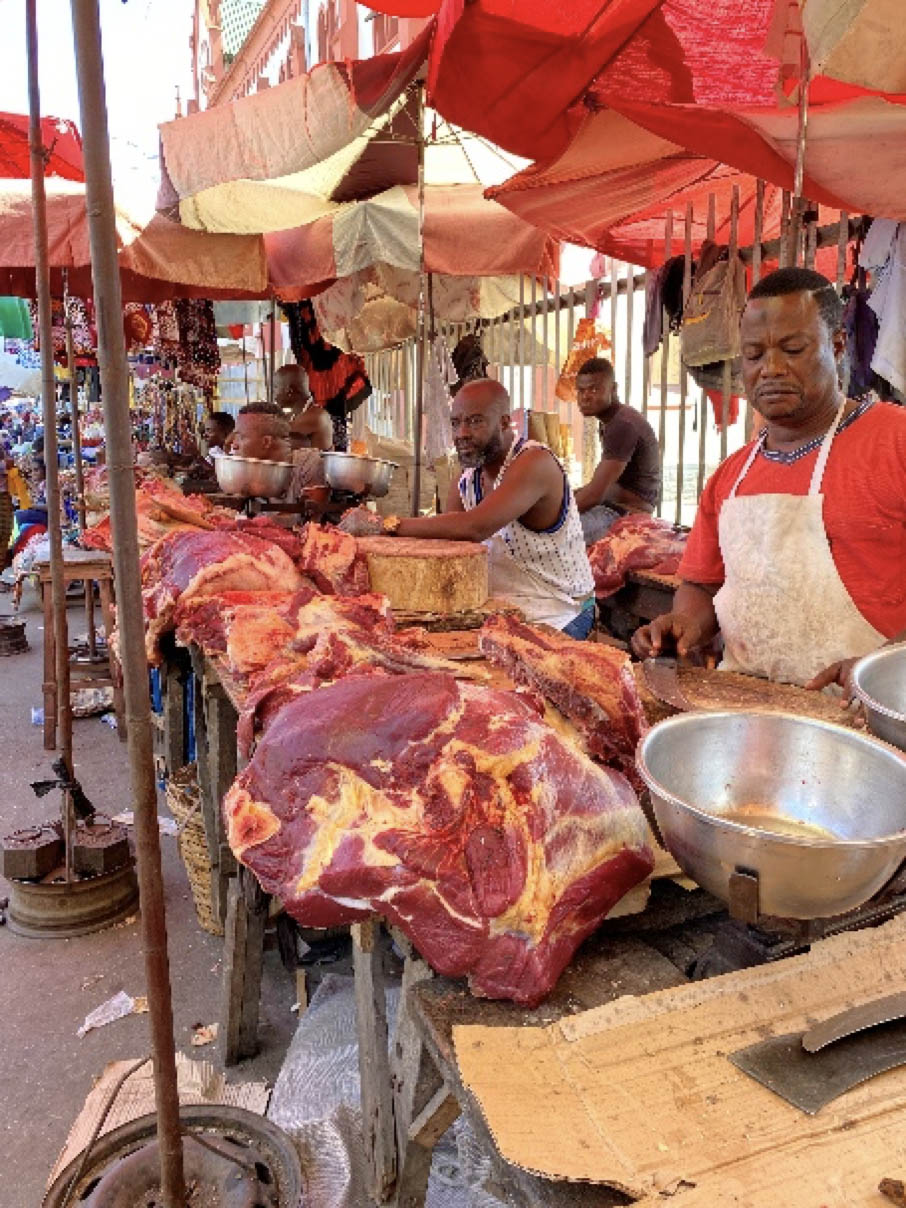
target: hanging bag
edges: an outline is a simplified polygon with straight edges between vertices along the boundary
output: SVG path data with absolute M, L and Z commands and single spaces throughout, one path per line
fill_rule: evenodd
M 720 259 L 714 262 L 714 250 L 709 250 L 709 255 L 703 247 L 702 260 L 693 282 L 691 293 L 683 314 L 682 331 L 682 358 L 687 366 L 694 367 L 737 358 L 740 354 L 739 322 L 746 299 L 746 281 L 744 264 L 738 256 Z

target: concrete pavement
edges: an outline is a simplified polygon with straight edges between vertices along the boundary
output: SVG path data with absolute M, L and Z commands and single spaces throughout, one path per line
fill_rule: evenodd
M 94 1080 L 109 1061 L 142 1056 L 149 1051 L 148 1016 L 132 1015 L 79 1038 L 76 1033 L 86 1014 L 122 989 L 135 996 L 146 993 L 138 919 L 92 935 L 70 940 L 23 939 L 0 927 L 0 1208 L 38 1208 L 48 1174 Z M 30 709 L 41 705 L 43 619 L 34 593 L 27 588 L 21 609 L 31 649 L 24 654 L 0 658 L 0 835 L 54 817 L 60 797 L 35 798 L 28 782 L 51 775 L 52 753 L 43 751 L 41 728 L 30 724 Z M 222 941 L 198 927 L 185 872 L 173 838 L 161 837 L 177 1047 L 194 1057 L 214 1058 L 212 1048 L 190 1048 L 192 1025 L 217 1020 L 220 1000 Z M 131 807 L 125 743 L 96 717 L 74 722 L 74 756 L 77 776 L 97 809 L 110 815 Z M 293 984 L 274 952 L 267 952 L 261 1011 L 261 1053 L 229 1073 L 230 1081 L 275 1078 L 296 1024 Z M 84 631 L 82 610 L 70 608 L 70 634 Z M 9 596 L 0 594 L 0 612 L 9 610 Z M 6 883 L 0 879 L 0 898 L 7 895 Z

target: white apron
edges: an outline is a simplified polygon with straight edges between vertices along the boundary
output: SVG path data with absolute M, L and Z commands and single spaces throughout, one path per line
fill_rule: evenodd
M 718 533 L 726 580 L 713 600 L 725 647 L 721 668 L 802 686 L 834 662 L 866 654 L 884 644 L 887 639 L 866 620 L 852 600 L 836 569 L 824 524 L 821 486 L 831 446 L 844 413 L 842 405 L 822 443 L 807 495 L 767 494 L 739 497 L 736 492 L 763 445 L 764 437 L 755 445 L 719 514 Z

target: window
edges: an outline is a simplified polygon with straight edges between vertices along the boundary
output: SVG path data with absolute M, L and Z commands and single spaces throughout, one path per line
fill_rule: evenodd
M 374 35 L 374 47 L 375 53 L 381 53 L 388 49 L 391 43 L 397 40 L 399 36 L 399 21 L 398 17 L 375 12 L 373 21 Z

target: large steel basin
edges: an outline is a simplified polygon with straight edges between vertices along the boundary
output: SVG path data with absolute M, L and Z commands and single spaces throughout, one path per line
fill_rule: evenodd
M 326 480 L 331 488 L 378 498 L 387 495 L 394 468 L 398 468 L 396 463 L 384 460 L 335 451 L 322 453 Z
M 730 876 L 739 869 L 757 874 L 760 914 L 799 919 L 830 917 L 859 907 L 883 888 L 906 857 L 906 757 L 861 732 L 817 720 L 771 711 L 683 713 L 655 725 L 639 743 L 636 762 L 651 795 L 654 813 L 664 843 L 687 875 L 721 900 L 730 901 Z M 773 825 L 799 833 L 774 833 Z
M 229 454 L 225 454 L 214 459 L 215 472 L 219 486 L 225 493 L 250 498 L 278 499 L 284 495 L 291 481 L 293 469 L 292 463 L 242 457 Z

